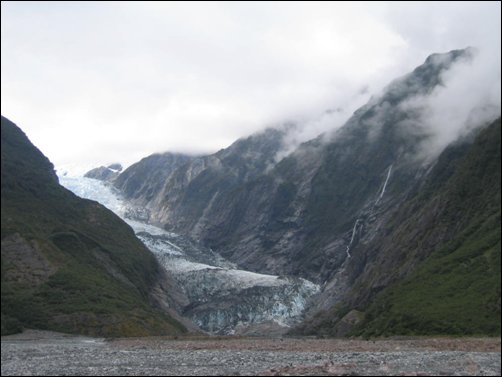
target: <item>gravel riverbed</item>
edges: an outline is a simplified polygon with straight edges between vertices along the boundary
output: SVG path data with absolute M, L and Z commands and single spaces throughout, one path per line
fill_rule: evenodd
M 22 334 L 2 337 L 1 354 L 1 375 L 163 375 L 167 376 L 190 375 L 394 375 L 472 375 L 501 376 L 500 338 L 438 338 L 390 339 L 371 341 L 357 340 L 274 338 L 203 338 L 175 339 L 162 337 L 106 340 L 38 331 L 28 331 Z

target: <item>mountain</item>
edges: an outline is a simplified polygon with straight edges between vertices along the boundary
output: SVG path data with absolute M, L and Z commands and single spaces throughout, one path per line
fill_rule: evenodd
M 181 155 L 166 154 L 150 156 L 131 166 L 118 177 L 114 184 L 133 203 L 147 208 L 150 212 L 150 221 L 166 225 L 168 230 L 196 236 L 198 231 L 206 228 L 205 223 L 211 220 L 205 215 L 211 213 L 212 203 L 226 197 L 232 190 L 262 174 L 274 164 L 276 155 L 282 146 L 282 140 L 285 134 L 285 130 L 267 129 L 261 133 L 237 141 L 228 148 L 209 156 L 191 158 Z
M 192 157 L 181 154 L 176 154 L 167 152 L 162 154 L 153 154 L 132 165 L 118 176 L 114 185 L 123 192 L 125 198 L 133 201 L 138 199 L 137 205 L 143 205 L 152 199 L 153 193 L 160 191 L 164 182 L 174 170 L 193 159 Z
M 327 281 L 347 258 L 346 249 L 352 235 L 355 222 L 364 211 L 374 213 L 386 204 L 385 200 L 375 205 L 391 166 L 393 170 L 387 193 L 399 192 L 402 197 L 425 169 L 411 158 L 424 135 L 414 134 L 400 126 L 411 116 L 398 105 L 407 99 L 430 92 L 440 81 L 440 74 L 456 61 L 470 56 L 468 52 L 454 51 L 447 54 L 430 56 L 424 64 L 408 75 L 392 83 L 380 98 L 374 99 L 357 111 L 335 135 L 324 135 L 302 145 L 294 152 L 277 163 L 275 158 L 282 149 L 287 130 L 269 130 L 238 141 L 228 148 L 210 156 L 199 158 L 171 173 L 161 189 L 148 196 L 139 194 L 143 202 L 150 210 L 153 221 L 163 224 L 166 229 L 189 235 L 201 241 L 244 268 L 261 272 L 298 275 L 320 283 Z
M 108 166 L 102 166 L 92 169 L 84 174 L 85 177 L 96 179 L 104 181 L 110 182 L 117 178 L 119 174 L 122 170 L 122 165 L 115 163 Z
M 396 212 L 395 221 L 389 224 L 389 239 L 395 240 L 392 249 L 387 252 L 384 248 L 389 246 L 389 241 L 379 242 L 387 256 L 402 260 L 422 262 L 402 281 L 384 290 L 371 302 L 363 296 L 358 300 L 355 294 L 351 300 L 352 305 L 361 305 L 368 313 L 364 322 L 356 332 L 362 334 L 375 335 L 403 333 L 493 334 L 500 334 L 501 236 L 501 123 L 499 119 L 480 132 L 472 144 L 464 143 L 452 146 L 441 155 L 433 170 L 419 192 Z M 381 257 L 371 264 L 374 270 L 362 275 L 359 280 L 367 285 L 371 275 L 383 275 L 376 271 L 388 269 Z M 371 284 L 376 283 L 373 289 L 383 285 L 374 279 Z M 412 228 L 416 231 L 416 235 L 410 235 Z M 421 244 L 412 239 L 418 236 Z
M 319 312 L 299 329 L 300 334 L 344 335 L 348 333 L 369 336 L 404 334 L 453 334 L 457 335 L 476 334 L 500 335 L 500 317 L 501 189 L 500 185 L 501 127 L 500 118 L 472 136 L 449 146 L 440 156 L 428 174 L 419 181 L 400 205 L 389 209 L 386 221 L 381 223 L 380 229 L 369 237 L 362 235 L 360 243 L 351 251 L 352 257 L 330 282 L 321 300 L 336 297 L 336 304 Z M 336 291 L 336 284 L 343 283 L 347 287 L 344 292 Z M 357 326 L 348 325 L 346 315 L 354 320 Z
M 150 212 L 151 220 L 171 230 L 193 237 L 242 268 L 262 273 L 303 277 L 323 286 L 322 293 L 314 299 L 308 319 L 298 332 L 306 334 L 346 335 L 350 332 L 373 335 L 397 333 L 500 333 L 500 263 L 494 264 L 500 256 L 500 206 L 500 153 L 499 121 L 489 125 L 478 124 L 478 129 L 446 149 L 438 156 L 426 151 L 433 136 L 423 122 L 421 110 L 408 106 L 413 100 L 427 97 L 437 88 L 444 86 L 443 76 L 454 64 L 474 58 L 471 48 L 432 55 L 415 70 L 391 83 L 383 93 L 355 112 L 342 128 L 300 145 L 295 151 L 278 162 L 276 158 L 284 146 L 287 129 L 271 130 L 238 141 L 228 148 L 206 157 L 200 157 L 176 169 L 159 185 L 160 189 L 139 197 Z M 463 280 L 455 262 L 459 260 L 484 267 Z M 473 289 L 473 309 L 467 309 L 468 299 L 461 300 L 462 290 L 454 287 L 460 280 Z M 419 278 L 436 284 L 426 301 Z M 405 301 L 407 288 L 414 292 L 415 300 Z M 421 302 L 428 303 L 429 312 L 414 308 Z M 443 262 L 451 267 L 448 271 L 437 270 Z M 477 281 L 486 291 L 480 293 L 473 281 Z M 423 316 L 402 317 L 415 311 Z M 452 289 L 441 291 L 439 282 Z M 484 257 L 492 267 L 487 269 Z M 480 146 L 490 140 L 493 144 Z M 462 310 L 463 316 L 453 314 Z
M 152 254 L 135 236 L 133 230 L 113 213 L 96 202 L 79 198 L 61 186 L 50 162 L 14 123 L 3 117 L 1 121 L 1 318 L 2 334 L 20 331 L 24 327 L 100 336 L 133 336 L 184 333 L 186 328 L 166 312 L 174 313 L 176 304 L 176 286 L 170 277 L 165 274 Z

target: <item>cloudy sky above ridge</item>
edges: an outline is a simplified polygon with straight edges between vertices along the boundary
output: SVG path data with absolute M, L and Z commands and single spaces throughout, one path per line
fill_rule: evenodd
M 339 2 L 302 3 L 268 2 L 261 3 L 63 2 L 1 2 L 1 113 L 20 126 L 34 144 L 57 165 L 74 164 L 104 164 L 118 161 L 128 164 L 154 152 L 169 151 L 196 153 L 210 153 L 229 145 L 237 138 L 274 124 L 296 120 L 308 125 L 303 137 L 312 137 L 327 128 L 339 126 L 352 112 L 391 80 L 408 72 L 423 62 L 430 53 L 474 46 L 490 58 L 484 68 L 500 83 L 500 2 L 343 3 Z M 337 110 L 338 117 L 323 122 L 325 110 Z

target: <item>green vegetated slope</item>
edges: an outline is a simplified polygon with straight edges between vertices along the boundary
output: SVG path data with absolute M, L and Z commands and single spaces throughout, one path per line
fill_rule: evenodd
M 367 308 L 358 308 L 366 311 L 365 319 L 352 333 L 356 335 L 374 336 L 400 334 L 473 334 L 500 335 L 501 314 L 500 310 L 501 264 L 501 126 L 500 119 L 481 132 L 471 146 L 453 146 L 444 152 L 426 184 L 407 207 L 420 208 L 440 207 L 440 214 L 427 224 L 429 234 L 434 235 L 434 228 L 450 229 L 455 236 L 446 243 L 436 236 L 430 241 L 427 236 L 415 241 L 418 252 L 421 244 L 435 243 L 432 253 L 420 263 L 414 272 L 404 280 L 383 290 Z M 427 218 L 414 217 L 414 226 L 423 228 Z M 401 228 L 397 227 L 394 236 L 399 234 Z
M 1 124 L 1 316 L 2 334 L 20 331 L 24 327 L 102 336 L 130 336 L 184 333 L 184 327 L 168 315 L 152 307 L 149 293 L 157 283 L 161 273 L 160 268 L 154 257 L 135 236 L 133 230 L 113 213 L 96 202 L 82 199 L 60 186 L 50 161 L 35 147 L 15 124 L 2 117 Z

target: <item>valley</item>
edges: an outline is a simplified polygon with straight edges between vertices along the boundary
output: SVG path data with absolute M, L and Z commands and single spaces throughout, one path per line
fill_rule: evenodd
M 501 2 L 2 2 L 1 229 L 1 375 L 308 375 L 424 375 L 501 375 L 502 207 Z
M 168 152 L 150 155 L 122 170 L 120 164 L 98 167 L 79 177 L 59 173 L 59 182 L 79 196 L 100 202 L 131 226 L 136 235 L 155 256 L 170 282 L 171 298 L 160 292 L 153 293 L 159 303 L 191 321 L 202 331 L 220 335 L 280 335 L 285 334 L 344 337 L 354 335 L 368 337 L 398 335 L 498 335 L 500 331 L 500 267 L 500 239 L 500 120 L 496 112 L 440 145 L 425 118 L 428 110 L 413 105 L 444 90 L 443 83 L 449 72 L 476 59 L 475 49 L 467 48 L 431 55 L 411 72 L 394 80 L 379 94 L 362 106 L 339 128 L 310 139 L 284 155 L 291 132 L 303 125 L 293 124 L 278 125 L 239 139 L 214 154 L 192 156 Z
M 128 336 L 169 335 L 201 332 L 212 335 L 349 337 L 475 335 L 496 336 L 500 335 L 500 113 L 490 113 L 439 147 L 424 118 L 425 110 L 412 104 L 444 89 L 442 85 L 446 73 L 475 59 L 475 50 L 468 48 L 432 55 L 410 73 L 394 80 L 377 96 L 354 112 L 343 126 L 301 144 L 284 155 L 289 134 L 302 125 L 283 124 L 238 139 L 229 146 L 210 155 L 186 155 L 168 152 L 150 155 L 124 169 L 117 163 L 95 168 L 82 176 L 59 169 L 57 176 L 52 164 L 15 124 L 2 116 L 2 334 L 9 334 L 32 328 L 96 336 Z

